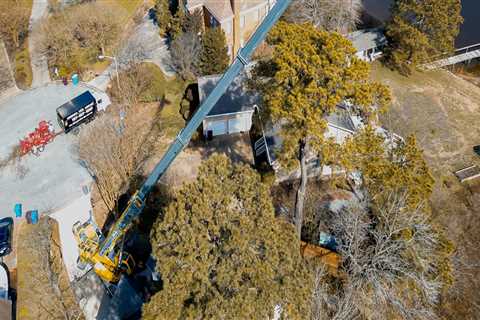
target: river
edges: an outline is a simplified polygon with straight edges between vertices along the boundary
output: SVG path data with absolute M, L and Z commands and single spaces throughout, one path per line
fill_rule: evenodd
M 464 18 L 464 22 L 461 28 L 460 33 L 456 41 L 456 47 L 460 48 L 474 44 L 480 43 L 480 0 L 462 0 L 462 15 Z M 367 12 L 374 17 L 380 20 L 384 20 L 388 19 L 389 15 L 390 6 L 393 0 L 363 0 L 363 2 Z

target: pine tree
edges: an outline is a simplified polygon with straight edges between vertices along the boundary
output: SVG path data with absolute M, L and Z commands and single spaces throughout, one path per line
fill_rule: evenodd
M 459 32 L 459 28 L 463 20 L 461 13 L 461 0 L 426 0 L 422 1 L 404 0 L 395 0 L 392 9 L 392 17 L 387 26 L 387 36 L 389 40 L 388 60 L 392 66 L 396 68 L 402 73 L 407 75 L 411 73 L 416 66 L 429 61 L 433 57 L 443 54 L 448 54 L 454 50 L 455 39 Z
M 180 36 L 184 31 L 184 27 L 186 23 L 187 18 L 187 14 L 185 6 L 183 0 L 179 0 L 178 3 L 175 13 L 171 21 L 171 23 L 170 28 L 168 32 L 171 39 L 174 40 Z
M 202 32 L 203 26 L 203 15 L 201 10 L 200 9 L 196 9 L 191 13 L 187 13 L 185 21 L 185 24 L 183 28 L 185 33 L 191 33 L 198 34 Z
M 327 124 L 325 117 L 336 111 L 337 105 L 345 100 L 349 100 L 356 106 L 355 111 L 367 117 L 388 105 L 390 96 L 387 88 L 380 84 L 369 82 L 369 65 L 355 57 L 355 50 L 349 41 L 337 33 L 330 33 L 316 29 L 310 24 L 297 25 L 280 22 L 270 33 L 268 41 L 274 48 L 273 59 L 265 64 L 259 64 L 254 74 L 262 79 L 255 86 L 262 90 L 267 118 L 276 123 L 282 124 L 280 133 L 283 141 L 279 159 L 287 169 L 300 168 L 300 186 L 297 191 L 295 222 L 298 235 L 300 236 L 303 218 L 303 208 L 308 176 L 306 159 L 310 154 L 320 155 L 323 163 L 328 162 L 333 155 L 329 150 L 333 150 L 330 140 L 325 139 Z
M 371 126 L 367 126 L 346 142 L 343 146 L 341 164 L 349 172 L 361 172 L 362 186 L 373 203 L 382 201 L 393 193 L 408 194 L 406 203 L 413 209 L 428 201 L 433 190 L 434 180 L 414 136 L 409 136 L 403 141 L 398 141 L 386 148 L 384 136 L 378 134 Z
M 202 49 L 200 54 L 199 63 L 199 69 L 203 75 L 207 75 L 223 73 L 229 64 L 229 59 L 227 47 L 225 34 L 221 28 L 209 28 L 204 34 L 201 41 L 202 45 Z
M 172 21 L 172 16 L 169 7 L 169 1 L 167 0 L 157 0 L 155 6 L 155 10 L 156 20 L 159 27 L 159 32 L 162 37 L 165 36 Z
M 275 218 L 274 211 L 268 188 L 257 173 L 247 165 L 233 165 L 226 156 L 215 155 L 202 164 L 196 181 L 184 186 L 178 191 L 166 210 L 163 220 L 157 221 L 151 234 L 153 253 L 159 263 L 157 268 L 162 276 L 163 288 L 144 306 L 142 319 L 272 319 L 275 307 L 279 305 L 283 309 L 282 317 L 290 319 L 308 319 L 310 314 L 311 276 L 300 254 L 300 244 L 291 225 Z

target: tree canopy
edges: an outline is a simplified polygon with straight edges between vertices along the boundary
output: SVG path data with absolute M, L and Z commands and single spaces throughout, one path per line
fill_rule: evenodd
M 353 105 L 352 111 L 361 114 L 366 120 L 374 118 L 374 114 L 388 106 L 390 99 L 390 93 L 387 87 L 369 80 L 369 65 L 355 56 L 356 51 L 350 42 L 339 34 L 318 30 L 310 24 L 291 24 L 280 21 L 269 34 L 268 41 L 274 48 L 273 57 L 265 63 L 260 63 L 254 75 L 263 79 L 256 84 L 263 92 L 265 118 L 281 125 L 282 149 L 278 156 L 280 160 L 288 169 L 297 168 L 300 163 L 301 173 L 301 183 L 298 191 L 295 216 L 297 230 L 299 234 L 302 222 L 302 210 L 307 178 L 306 158 L 313 155 L 321 154 L 323 162 L 328 161 L 329 154 L 325 150 L 331 149 L 324 136 L 327 126 L 326 116 L 335 112 L 340 103 L 347 101 Z
M 156 0 L 155 7 L 154 7 L 156 19 L 157 24 L 159 28 L 159 32 L 161 36 L 165 36 L 169 30 L 169 28 L 172 22 L 173 17 L 170 10 L 169 5 L 169 1 L 167 0 Z
M 461 14 L 461 0 L 426 0 L 422 1 L 406 0 L 395 0 L 392 9 L 392 16 L 390 21 L 387 26 L 387 35 L 390 47 L 388 54 L 389 62 L 402 73 L 406 74 L 410 74 L 417 65 L 427 62 L 432 58 L 440 54 L 449 53 L 454 50 L 455 39 L 458 35 L 460 26 L 463 21 Z
M 203 75 L 207 75 L 223 73 L 228 66 L 230 58 L 229 59 L 225 35 L 222 28 L 208 28 L 204 33 L 201 40 L 202 48 L 199 59 L 199 67 L 200 71 Z
M 285 20 L 289 22 L 300 23 L 310 22 L 317 28 L 322 28 L 328 31 L 334 31 L 343 33 L 347 33 L 355 29 L 357 24 L 360 20 L 360 16 L 362 8 L 362 4 L 361 0 L 351 0 L 347 1 L 343 0 L 293 0 L 285 15 Z
M 425 161 L 421 150 L 417 145 L 415 137 L 410 135 L 403 141 L 397 139 L 393 140 L 376 132 L 371 126 L 367 126 L 351 138 L 347 140 L 342 149 L 341 165 L 349 172 L 360 172 L 362 179 L 362 186 L 374 202 L 379 198 L 383 198 L 392 193 L 405 193 L 409 195 L 406 201 L 410 208 L 415 208 L 429 199 L 433 189 L 434 180 Z
M 234 165 L 224 156 L 215 155 L 202 164 L 196 181 L 182 187 L 167 208 L 163 220 L 157 221 L 151 234 L 153 253 L 159 262 L 158 268 L 164 282 L 163 290 L 154 295 L 143 311 L 143 319 L 263 319 L 272 318 L 275 307 L 280 306 L 285 317 L 295 319 L 308 318 L 310 313 L 311 279 L 300 255 L 300 244 L 291 225 L 275 218 L 268 187 L 262 183 L 259 175 L 246 165 Z

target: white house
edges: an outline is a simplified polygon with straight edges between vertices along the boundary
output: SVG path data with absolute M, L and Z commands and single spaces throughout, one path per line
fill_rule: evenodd
M 300 169 L 295 170 L 290 172 L 281 167 L 277 159 L 278 152 L 281 152 L 282 139 L 279 133 L 281 125 L 277 123 L 271 127 L 266 129 L 262 137 L 255 142 L 254 147 L 255 157 L 265 156 L 268 163 L 275 172 L 277 182 L 294 179 L 300 178 Z M 345 103 L 338 106 L 336 112 L 326 117 L 328 125 L 324 136 L 328 138 L 333 138 L 336 143 L 341 144 L 349 137 L 353 136 L 356 132 L 365 125 L 361 117 L 354 115 L 349 111 L 350 107 Z M 342 168 L 336 168 L 326 165 L 320 166 L 320 162 L 316 154 L 311 154 L 306 156 L 308 176 L 329 176 L 343 172 Z M 376 127 L 376 132 L 384 136 L 388 145 L 393 145 L 403 138 L 380 127 Z
M 230 134 L 244 132 L 248 132 L 252 125 L 252 116 L 254 112 L 254 107 L 258 102 L 258 95 L 247 90 L 243 84 L 245 78 L 244 74 L 238 76 L 228 88 L 224 95 L 222 96 L 203 121 L 203 133 L 205 137 L 209 138 L 220 135 Z M 213 75 L 198 78 L 198 87 L 200 104 L 209 95 L 221 77 L 221 75 Z
M 365 61 L 371 62 L 379 58 L 383 55 L 383 50 L 387 43 L 387 40 L 384 33 L 382 29 L 376 28 L 372 29 L 359 30 L 354 32 L 347 35 L 347 37 L 353 44 L 357 51 L 357 56 L 361 59 Z

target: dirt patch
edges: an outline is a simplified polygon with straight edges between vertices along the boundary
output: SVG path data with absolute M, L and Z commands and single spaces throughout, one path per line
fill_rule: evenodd
M 474 319 L 478 313 L 477 307 L 480 303 L 480 279 L 475 276 L 480 270 L 478 263 L 480 235 L 478 231 L 480 224 L 478 217 L 480 210 L 480 181 L 462 185 L 452 173 L 457 170 L 473 164 L 480 164 L 480 159 L 473 151 L 473 146 L 480 144 L 480 88 L 444 70 L 414 74 L 407 78 L 390 71 L 378 64 L 374 64 L 372 77 L 376 80 L 386 83 L 391 87 L 394 97 L 394 102 L 390 110 L 382 119 L 383 125 L 403 136 L 415 134 L 435 178 L 436 182 L 431 200 L 435 219 L 444 226 L 450 238 L 456 243 L 457 249 L 455 260 L 457 268 L 457 281 L 447 297 L 442 302 L 442 314 L 448 319 Z

